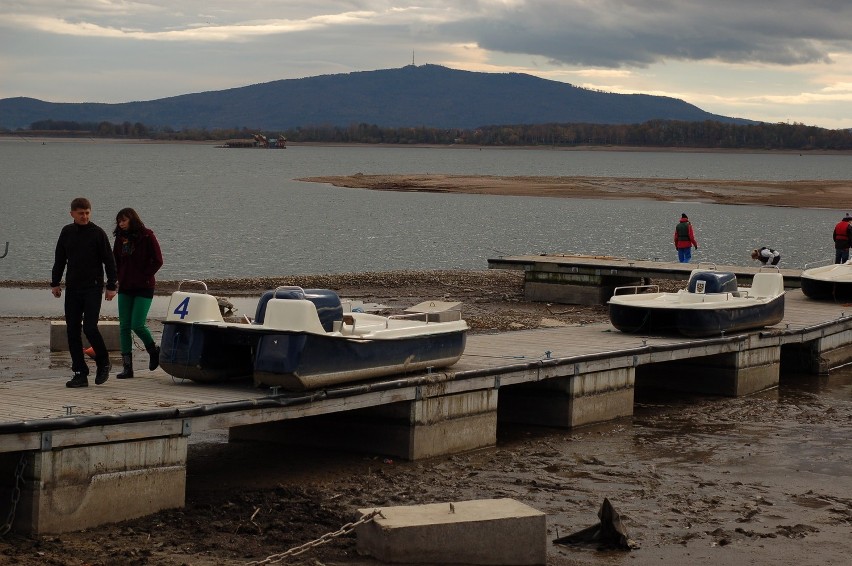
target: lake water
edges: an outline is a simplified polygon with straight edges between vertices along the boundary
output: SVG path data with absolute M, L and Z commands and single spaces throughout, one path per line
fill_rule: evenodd
M 852 156 L 827 155 L 579 151 L 486 148 L 294 147 L 278 151 L 224 150 L 207 145 L 111 143 L 49 140 L 45 143 L 8 139 L 0 142 L 0 200 L 4 214 L 0 242 L 9 241 L 9 254 L 0 260 L 0 280 L 48 280 L 55 242 L 62 226 L 70 221 L 68 206 L 72 197 L 85 196 L 93 201 L 93 220 L 111 233 L 115 212 L 125 206 L 134 207 L 160 240 L 166 262 L 158 277 L 168 279 L 285 275 L 414 269 L 485 269 L 490 257 L 532 253 L 578 253 L 675 260 L 671 237 L 680 212 L 688 212 L 701 246 L 694 260 L 748 265 L 748 251 L 761 244 L 782 250 L 783 266 L 793 268 L 832 257 L 831 229 L 852 203 L 838 203 L 837 210 L 801 209 L 703 204 L 382 192 L 342 188 L 294 180 L 299 177 L 340 174 L 429 173 L 513 175 L 560 175 L 727 179 L 852 179 Z

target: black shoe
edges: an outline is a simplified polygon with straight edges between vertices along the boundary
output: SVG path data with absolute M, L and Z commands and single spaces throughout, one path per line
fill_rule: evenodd
M 150 356 L 149 363 L 149 370 L 154 371 L 159 365 L 160 351 L 160 347 L 154 343 L 146 346 L 146 350 Z
M 112 366 L 108 363 L 97 367 L 95 382 L 96 385 L 100 385 L 106 382 L 109 378 L 109 373 Z
M 122 354 L 122 359 L 123 371 L 117 374 L 116 377 L 118 379 L 129 379 L 134 377 L 132 361 L 132 353 L 127 354 Z
M 87 375 L 80 372 L 74 372 L 71 380 L 66 383 L 66 387 L 71 388 L 88 387 L 88 382 Z

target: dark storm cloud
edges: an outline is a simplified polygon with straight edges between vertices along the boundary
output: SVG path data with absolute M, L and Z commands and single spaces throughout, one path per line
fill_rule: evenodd
M 718 60 L 735 63 L 763 63 L 789 65 L 829 61 L 831 51 L 837 49 L 848 50 L 852 44 L 852 2 L 838 0 L 811 2 L 784 0 L 701 0 L 673 1 L 647 0 L 633 1 L 536 0 L 527 2 L 507 2 L 502 6 L 480 2 L 481 17 L 461 25 L 482 48 L 501 52 L 539 55 L 564 64 L 605 67 L 644 66 L 667 59 L 686 60 Z

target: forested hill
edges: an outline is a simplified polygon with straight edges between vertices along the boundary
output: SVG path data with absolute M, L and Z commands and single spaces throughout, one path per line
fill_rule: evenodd
M 482 126 L 505 124 L 582 123 L 601 124 L 636 124 L 658 119 L 697 122 L 711 120 L 736 124 L 753 123 L 748 120 L 715 115 L 675 98 L 645 95 L 626 95 L 594 91 L 518 73 L 501 74 L 461 71 L 435 65 L 409 66 L 401 68 L 283 80 L 224 90 L 184 95 L 155 100 L 114 104 L 92 103 L 54 103 L 20 97 L 0 100 L 0 127 L 10 130 L 27 129 L 32 123 L 47 120 L 86 122 L 141 123 L 153 128 L 189 129 L 244 128 L 271 131 L 310 126 L 348 126 L 354 124 L 370 124 L 386 127 L 474 128 Z

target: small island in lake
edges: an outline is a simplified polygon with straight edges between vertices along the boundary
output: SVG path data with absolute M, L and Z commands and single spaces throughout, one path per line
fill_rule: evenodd
M 727 180 L 555 176 L 506 176 L 427 174 L 369 175 L 358 173 L 346 176 L 328 176 L 301 178 L 300 181 L 326 183 L 341 187 L 394 191 L 430 192 L 596 199 L 641 199 L 665 201 L 686 201 L 725 204 L 779 206 L 802 208 L 832 208 L 843 209 L 852 191 L 852 180 L 753 181 Z

